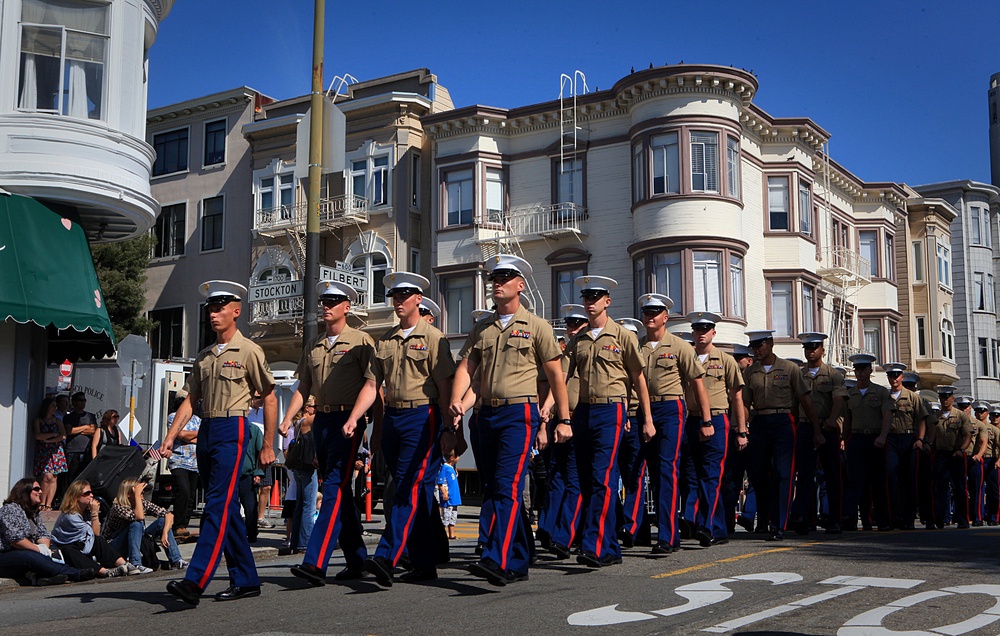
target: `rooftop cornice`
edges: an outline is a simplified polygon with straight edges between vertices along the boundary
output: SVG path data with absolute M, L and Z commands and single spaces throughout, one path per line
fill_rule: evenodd
M 217 109 L 228 107 L 242 102 L 247 103 L 253 101 L 258 94 L 266 99 L 270 99 L 250 87 L 241 87 L 178 103 L 161 107 L 148 111 L 146 119 L 147 125 Z
M 165 19 L 170 12 L 176 0 L 146 0 L 146 2 L 152 10 L 158 21 Z

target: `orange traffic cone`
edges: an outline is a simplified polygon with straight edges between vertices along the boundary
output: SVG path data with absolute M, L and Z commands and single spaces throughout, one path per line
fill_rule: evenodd
M 281 497 L 281 486 L 280 481 L 276 480 L 275 481 L 271 489 L 271 494 L 268 506 L 270 510 L 281 510 L 282 506 L 281 505 L 282 500 Z

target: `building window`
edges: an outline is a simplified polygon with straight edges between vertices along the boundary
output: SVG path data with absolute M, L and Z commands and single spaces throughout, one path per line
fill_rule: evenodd
M 871 278 L 879 277 L 878 243 L 878 235 L 877 231 L 869 230 L 863 230 L 859 232 L 859 251 L 861 257 L 868 260 L 869 266 L 869 274 Z
M 384 278 L 389 272 L 389 263 L 386 255 L 379 252 L 372 252 L 356 257 L 350 262 L 353 272 L 367 279 L 369 291 L 364 301 L 359 303 L 363 306 L 386 305 Z
M 1000 374 L 1000 340 L 992 339 L 991 342 L 993 370 L 994 370 L 993 376 L 995 377 Z
M 653 168 L 652 195 L 671 193 L 678 193 L 680 190 L 678 133 L 673 132 L 652 137 L 651 142 Z
M 863 339 L 863 350 L 875 356 L 877 365 L 886 362 L 882 357 L 881 334 L 881 320 L 877 319 L 862 319 Z
M 723 312 L 722 300 L 723 298 L 721 266 L 722 252 L 694 251 L 693 256 L 693 290 L 694 300 L 693 311 L 707 311 L 719 313 Z
M 473 222 L 474 201 L 473 196 L 473 169 L 469 169 L 449 171 L 445 175 L 445 207 L 447 215 L 446 220 L 446 225 L 467 225 Z
M 410 248 L 410 252 L 409 267 L 408 271 L 414 273 L 418 273 L 421 271 L 420 266 L 421 266 L 420 259 L 420 250 L 416 248 Z
M 188 139 L 189 133 L 188 128 L 181 129 L 153 135 L 153 145 L 155 152 L 155 160 L 152 173 L 154 177 L 188 170 Z
M 350 158 L 349 189 L 348 195 L 366 198 L 371 207 L 384 206 L 390 204 L 391 182 L 391 172 L 388 149 L 375 154 L 375 145 L 369 141 L 360 152 L 362 157 L 356 153 Z
M 571 203 L 580 207 L 584 207 L 584 194 L 585 190 L 584 175 L 584 161 L 580 159 L 573 159 L 560 162 L 556 162 L 555 169 L 557 177 L 556 203 Z
M 202 200 L 202 211 L 201 232 L 202 236 L 201 247 L 202 251 L 218 250 L 223 248 L 224 232 L 224 198 L 222 195 Z
M 654 254 L 652 270 L 653 282 L 652 292 L 667 295 L 673 302 L 672 313 L 684 314 L 683 301 L 683 274 L 681 252 L 674 251 Z
M 803 283 L 802 288 L 802 331 L 807 332 L 812 332 L 816 331 L 816 294 L 815 287 Z
M 23 110 L 98 120 L 106 118 L 103 106 L 105 95 L 105 70 L 109 39 L 109 22 L 110 4 L 69 0 L 22 0 L 21 7 L 20 40 L 21 44 L 18 83 L 18 107 Z
M 986 274 L 986 289 L 985 291 L 986 311 L 996 313 L 995 291 L 994 278 L 993 274 Z
M 992 227 L 991 214 L 988 208 L 982 208 L 982 237 L 984 246 L 992 248 Z
M 227 121 L 225 119 L 217 121 L 205 123 L 204 138 L 204 165 L 206 166 L 224 163 L 225 159 L 226 143 Z
M 917 341 L 917 353 L 918 357 L 925 357 L 928 355 L 927 350 L 926 323 L 926 317 L 922 316 L 917 316 L 916 319 Z
M 199 339 L 198 352 L 217 342 L 217 336 L 212 327 L 206 304 L 202 303 L 199 306 Z
M 900 361 L 899 350 L 898 323 L 890 320 L 888 323 L 888 347 L 887 352 L 890 357 L 889 361 Z
M 727 137 L 727 156 L 728 180 L 729 196 L 739 199 L 741 195 L 741 167 L 740 144 L 739 139 L 732 137 Z
M 410 184 L 411 206 L 416 209 L 420 209 L 421 179 L 421 156 L 414 152 L 412 156 L 411 167 Z
M 775 331 L 774 336 L 778 338 L 791 338 L 794 332 L 794 319 L 792 290 L 794 282 L 788 281 L 771 281 L 770 285 L 771 307 L 771 329 Z
M 942 285 L 950 289 L 951 287 L 951 251 L 949 246 L 939 242 L 936 247 L 937 253 L 938 275 L 938 282 Z
M 389 158 L 387 155 L 372 158 L 372 195 L 371 206 L 377 206 L 388 205 L 390 200 L 390 181 Z
M 149 332 L 148 339 L 153 359 L 169 359 L 183 357 L 183 329 L 184 307 L 168 308 L 149 311 L 148 316 L 155 324 Z
M 788 231 L 790 228 L 789 214 L 788 177 L 768 177 L 768 199 L 769 221 L 769 230 L 774 231 Z
M 586 268 L 582 265 L 575 265 L 565 268 L 553 268 L 554 287 L 553 310 L 553 315 L 559 315 L 560 309 L 564 304 L 578 304 L 580 301 L 577 289 L 573 281 L 578 277 L 587 275 Z
M 924 267 L 925 269 L 923 241 L 912 241 L 912 266 L 914 282 L 925 283 Z
M 645 178 L 643 146 L 640 143 L 632 147 L 632 175 L 633 203 L 638 201 L 644 198 L 644 188 Z
M 692 131 L 690 137 L 692 190 L 698 192 L 719 192 L 718 175 L 719 160 L 718 147 L 718 133 L 698 131 Z
M 989 344 L 989 339 L 985 338 L 978 338 L 979 367 L 980 375 L 983 376 L 993 376 L 990 367 L 991 354 Z
M 954 343 L 955 335 L 954 326 L 951 320 L 944 318 L 941 322 L 942 355 L 945 360 L 954 362 Z
M 982 238 L 980 214 L 980 208 L 973 205 L 970 209 L 970 224 L 969 224 L 971 244 L 976 245 L 983 245 Z
M 261 178 L 259 187 L 260 209 L 266 212 L 271 211 L 275 213 L 274 220 L 288 220 L 292 218 L 295 200 L 294 176 L 292 173 Z
M 985 280 L 985 275 L 981 272 L 975 272 L 973 278 L 973 305 L 976 310 L 982 311 L 986 311 Z
M 803 235 L 812 236 L 813 232 L 813 210 L 811 184 L 800 180 L 798 184 L 799 190 L 799 203 L 800 231 Z
M 885 278 L 895 283 L 895 265 L 894 236 L 888 233 L 884 233 L 884 250 L 885 262 L 884 264 Z
M 152 258 L 159 258 L 179 256 L 183 255 L 185 250 L 186 230 L 186 203 L 180 203 L 162 207 L 153 230 L 156 243 L 153 247 Z
M 743 257 L 734 254 L 730 256 L 730 268 L 731 286 L 733 309 L 733 315 L 741 318 L 745 318 L 744 275 L 743 270 Z
M 502 223 L 504 215 L 505 201 L 504 175 L 503 170 L 495 168 L 486 168 L 486 223 Z
M 441 279 L 443 305 L 445 317 L 445 334 L 464 334 L 470 332 L 473 324 L 471 313 L 476 308 L 475 297 L 475 277 L 470 276 L 460 276 L 446 277 Z

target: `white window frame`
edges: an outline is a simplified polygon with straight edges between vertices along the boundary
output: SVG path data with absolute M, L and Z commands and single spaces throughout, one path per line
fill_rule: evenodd
M 813 219 L 812 184 L 799 178 L 798 184 L 799 223 L 800 227 L 800 233 L 806 236 L 812 237 L 814 229 Z
M 357 274 L 365 277 L 368 281 L 368 291 L 360 295 L 358 306 L 366 308 L 381 308 L 391 306 L 391 300 L 388 296 L 384 296 L 381 302 L 374 301 L 374 292 L 382 286 L 382 279 L 387 275 L 395 271 L 392 253 L 387 242 L 374 231 L 365 231 L 350 246 L 345 257 L 344 262 Z M 384 270 L 381 265 L 374 267 L 372 256 L 377 254 L 385 259 Z
M 745 283 L 744 272 L 744 258 L 737 254 L 730 254 L 730 280 L 732 300 L 732 308 L 733 316 L 741 318 L 746 318 L 745 305 L 745 292 L 744 287 Z
M 929 355 L 927 344 L 927 329 L 926 331 L 927 320 L 926 316 L 922 315 L 915 316 L 916 326 L 917 356 L 921 358 L 928 357 Z
M 729 196 L 738 199 L 741 197 L 741 162 L 740 140 L 732 136 L 727 136 L 727 174 L 728 180 Z
M 382 146 L 369 139 L 359 150 L 346 154 L 345 192 L 349 196 L 364 197 L 371 212 L 387 212 L 392 209 L 393 183 L 392 175 L 393 169 L 393 145 Z M 360 176 L 364 179 L 364 193 L 356 193 L 355 178 Z M 384 161 L 385 165 L 376 164 Z M 358 163 L 363 165 L 357 168 Z M 378 190 L 378 196 L 374 195 Z
M 667 250 L 653 254 L 652 266 L 653 292 L 666 295 L 673 301 L 673 306 L 670 310 L 670 313 L 684 314 L 684 252 L 679 250 Z M 679 289 L 675 290 L 671 289 L 671 281 L 674 277 L 674 268 L 676 268 Z M 668 262 L 667 257 L 676 258 L 676 262 Z M 664 262 L 657 263 L 658 259 Z M 661 273 L 666 275 L 660 277 Z
M 869 259 L 869 263 L 870 269 L 869 274 L 871 278 L 878 278 L 881 274 L 882 264 L 879 259 L 880 258 L 879 241 L 879 231 L 872 229 L 858 229 L 858 250 L 861 256 Z M 870 243 L 871 247 L 871 251 L 866 251 L 866 244 Z M 871 242 L 865 240 L 866 234 L 871 236 Z
M 255 198 L 257 210 L 280 210 L 281 220 L 289 220 L 293 217 L 296 200 L 297 183 L 292 170 L 275 173 L 263 174 L 258 176 L 255 182 L 256 190 Z M 272 193 L 272 206 L 264 207 L 264 193 Z M 290 193 L 290 203 L 282 203 L 282 195 L 286 192 Z M 267 186 L 263 183 L 268 179 L 272 180 L 271 186 Z
M 788 338 L 793 337 L 796 332 L 795 321 L 795 302 L 794 298 L 795 288 L 795 282 L 791 280 L 770 280 L 769 291 L 771 306 L 771 322 L 770 329 L 775 330 L 774 336 L 777 338 Z M 787 325 L 787 332 L 782 332 L 779 328 L 778 322 L 776 319 L 778 314 L 779 300 L 782 300 L 784 306 L 787 311 L 786 321 Z M 776 290 L 776 286 L 781 286 L 781 290 Z
M 975 245 L 982 245 L 982 227 L 980 217 L 980 210 L 979 206 L 972 205 L 969 209 L 970 223 L 969 221 L 970 237 L 970 244 Z
M 818 330 L 816 323 L 817 291 L 815 286 L 805 282 L 804 281 L 801 285 L 802 315 L 801 320 L 801 331 L 806 332 L 814 332 Z
M 506 193 L 505 172 L 501 166 L 484 166 L 485 172 L 485 194 L 483 198 L 484 212 L 484 219 L 486 223 L 497 224 L 502 224 L 506 209 L 505 201 Z
M 948 361 L 955 362 L 955 334 L 953 322 L 947 318 L 942 318 L 940 331 L 942 339 L 942 358 Z
M 469 333 L 474 323 L 470 312 L 477 308 L 478 286 L 476 273 L 470 272 L 457 273 L 440 277 L 440 303 L 444 313 L 441 329 L 445 334 L 451 336 Z M 449 303 L 448 299 L 452 285 L 456 279 L 471 282 L 471 296 L 468 301 L 471 306 L 467 307 L 460 305 L 456 308 L 453 303 Z M 452 323 L 457 320 L 457 332 L 451 329 Z
M 691 191 L 701 193 L 720 193 L 719 174 L 719 135 L 718 131 L 690 130 L 689 135 L 690 164 L 691 172 Z M 714 138 L 714 144 L 709 138 Z M 699 178 L 701 183 L 697 184 Z
M 652 171 L 650 181 L 650 192 L 652 196 L 670 194 L 680 194 L 680 135 L 678 131 L 670 131 L 658 134 L 650 138 L 650 148 L 652 160 Z M 662 168 L 663 187 L 657 190 L 657 170 L 658 166 Z
M 692 311 L 707 311 L 722 314 L 724 313 L 724 289 L 722 271 L 723 266 L 722 262 L 723 252 L 707 250 L 692 250 L 692 262 L 693 302 Z
M 792 217 L 789 198 L 789 185 L 790 177 L 786 175 L 767 176 L 767 231 L 772 232 L 792 232 Z M 772 227 L 772 219 L 775 214 L 783 214 L 785 218 L 785 228 L 779 228 Z
M 937 240 L 936 246 L 938 281 L 939 285 L 949 290 L 952 289 L 951 251 L 950 246 Z
M 915 240 L 911 242 L 912 250 L 912 267 L 914 283 L 925 283 L 925 269 L 926 263 L 924 257 L 924 244 L 923 240 Z
M 986 311 L 985 276 L 984 272 L 974 272 L 973 277 L 973 290 L 972 307 L 974 311 Z
M 468 166 L 460 168 L 444 170 L 442 180 L 444 194 L 443 225 L 447 227 L 456 227 L 474 224 L 475 218 L 475 184 L 476 170 L 475 166 Z M 458 216 L 453 223 L 450 218 L 453 200 L 456 193 L 459 197 L 459 206 L 455 211 Z M 463 212 L 469 212 L 468 222 L 463 222 Z M 470 202 L 467 207 L 463 207 L 466 194 Z
M 876 357 L 876 364 L 883 364 L 888 361 L 883 358 L 882 327 L 882 320 L 877 318 L 862 318 L 862 349 Z
M 977 344 L 979 375 L 982 377 L 993 377 L 994 374 L 991 368 L 992 353 L 990 350 L 990 339 L 986 338 L 977 338 Z

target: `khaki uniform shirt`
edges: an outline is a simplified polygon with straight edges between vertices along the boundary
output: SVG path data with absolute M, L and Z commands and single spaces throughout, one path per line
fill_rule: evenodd
M 566 383 L 568 398 L 568 408 L 571 413 L 574 411 L 579 400 L 579 377 L 575 374 L 566 378 Z M 568 373 L 570 366 L 570 360 L 564 351 L 561 361 L 562 370 L 564 374 Z
M 691 345 L 669 332 L 665 332 L 663 338 L 654 349 L 647 336 L 641 339 L 642 352 L 645 358 L 645 373 L 651 401 L 657 398 L 685 398 L 685 387 L 691 380 L 705 377 L 705 370 Z
M 986 441 L 988 447 L 988 440 L 989 442 L 987 427 L 993 427 L 987 422 L 983 422 L 976 419 L 972 419 L 972 422 L 975 429 L 973 433 L 971 442 L 965 451 L 966 455 L 970 456 L 974 455 L 982 442 Z
M 522 306 L 518 308 L 504 328 L 496 311 L 491 318 L 479 321 L 473 328 L 459 354 L 459 358 L 465 358 L 480 371 L 480 398 L 485 405 L 492 399 L 506 399 L 524 397 L 537 398 L 539 377 L 545 377 L 541 367 L 548 361 L 559 359 L 562 354 L 550 323 L 529 312 Z
M 730 403 L 730 391 L 744 387 L 744 381 L 738 365 L 733 357 L 727 353 L 713 346 L 707 355 L 706 359 L 702 363 L 696 352 L 695 360 L 699 362 L 705 370 L 703 381 L 709 400 L 709 408 L 712 416 L 728 412 Z M 689 406 L 690 414 L 700 417 L 700 406 L 695 392 L 690 390 L 686 401 Z
M 936 450 L 944 452 L 952 452 L 961 450 L 961 445 L 965 434 L 972 434 L 974 439 L 975 427 L 968 415 L 953 407 L 947 417 L 942 410 L 935 427 L 935 436 L 934 445 Z
M 366 381 L 375 379 L 372 364 L 374 353 L 374 341 L 367 333 L 346 326 L 331 346 L 327 335 L 320 336 L 311 350 L 303 352 L 296 374 L 298 378 L 309 390 L 310 395 L 314 397 L 317 408 L 321 411 L 323 406 L 353 406 Z
M 848 390 L 847 407 L 851 423 L 851 433 L 870 434 L 880 434 L 882 430 L 883 415 L 894 411 L 896 405 L 888 389 L 872 382 L 862 396 L 861 390 L 856 386 Z
M 928 414 L 926 405 L 923 399 L 913 392 L 902 386 L 899 397 L 895 401 L 895 409 L 890 434 L 916 433 L 918 423 L 922 420 L 926 420 Z
M 645 363 L 636 335 L 609 318 L 597 338 L 593 339 L 590 327 L 586 326 L 573 339 L 567 349 L 567 354 L 570 360 L 569 375 L 577 374 L 580 382 L 579 401 L 585 403 L 592 399 L 604 399 L 611 398 L 625 400 L 628 394 L 627 379 L 629 375 L 643 370 Z
M 986 427 L 986 431 L 988 440 L 984 458 L 1000 458 L 1000 429 L 992 424 L 988 424 Z
M 815 413 L 822 425 L 829 417 L 833 408 L 833 402 L 835 398 L 847 399 L 847 389 L 844 383 L 844 378 L 843 374 L 826 363 L 821 363 L 816 374 L 812 376 L 809 367 L 802 371 L 802 377 L 809 390 Z
M 214 343 L 199 353 L 184 388 L 191 398 L 192 404 L 202 398 L 202 412 L 206 418 L 247 415 L 252 392 L 265 393 L 274 385 L 274 380 L 262 349 L 237 331 L 231 340 L 220 353 Z
M 440 330 L 421 319 L 406 338 L 398 324 L 385 333 L 375 343 L 376 349 L 373 368 L 376 384 L 385 383 L 387 407 L 401 401 L 436 401 L 440 398 L 437 383 L 454 376 L 455 368 L 448 341 Z
M 809 389 L 804 380 L 800 369 L 795 363 L 776 357 L 775 362 L 770 371 L 765 371 L 764 367 L 758 360 L 744 371 L 745 385 L 743 391 L 744 404 L 755 411 L 778 410 L 792 410 L 797 404 L 800 396 L 808 393 Z

